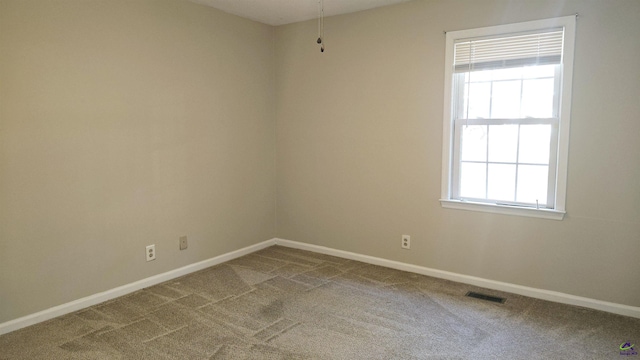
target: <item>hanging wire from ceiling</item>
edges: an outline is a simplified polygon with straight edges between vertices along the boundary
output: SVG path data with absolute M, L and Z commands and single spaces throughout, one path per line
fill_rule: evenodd
M 317 42 L 320 46 L 320 52 L 324 52 L 325 49 L 324 44 L 324 0 L 318 0 L 318 37 Z

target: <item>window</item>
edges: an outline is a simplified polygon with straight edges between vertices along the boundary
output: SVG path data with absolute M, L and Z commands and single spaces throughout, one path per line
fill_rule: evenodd
M 560 220 L 564 217 L 567 167 L 575 16 L 460 31 L 446 32 L 446 44 L 445 90 L 442 189 L 441 205 L 446 207 L 548 218 Z

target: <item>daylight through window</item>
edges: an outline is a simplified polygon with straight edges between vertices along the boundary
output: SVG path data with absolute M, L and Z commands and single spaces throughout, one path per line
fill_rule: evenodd
M 563 18 L 447 33 L 447 78 L 450 82 L 446 86 L 443 174 L 442 206 L 546 217 L 562 219 L 566 178 L 566 162 L 568 145 L 570 85 L 575 17 Z

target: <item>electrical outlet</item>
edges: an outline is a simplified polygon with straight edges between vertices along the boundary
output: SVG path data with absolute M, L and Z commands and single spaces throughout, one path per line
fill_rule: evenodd
M 187 249 L 188 245 L 187 236 L 181 236 L 179 239 L 179 246 L 180 250 L 184 250 Z
M 146 261 L 151 261 L 156 259 L 156 255 L 155 244 L 151 244 L 153 245 L 146 246 Z
M 401 246 L 403 249 L 410 249 L 410 236 L 408 235 L 402 235 L 402 239 Z

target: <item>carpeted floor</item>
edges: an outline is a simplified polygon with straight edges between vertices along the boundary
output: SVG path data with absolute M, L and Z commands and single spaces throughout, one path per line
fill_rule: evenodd
M 628 340 L 640 340 L 640 319 L 636 319 L 509 294 L 295 249 L 274 246 L 258 252 L 101 304 L 5 335 L 0 336 L 0 359 L 605 359 L 636 358 L 620 355 L 620 344 Z M 503 305 L 463 296 L 470 290 L 508 298 Z

